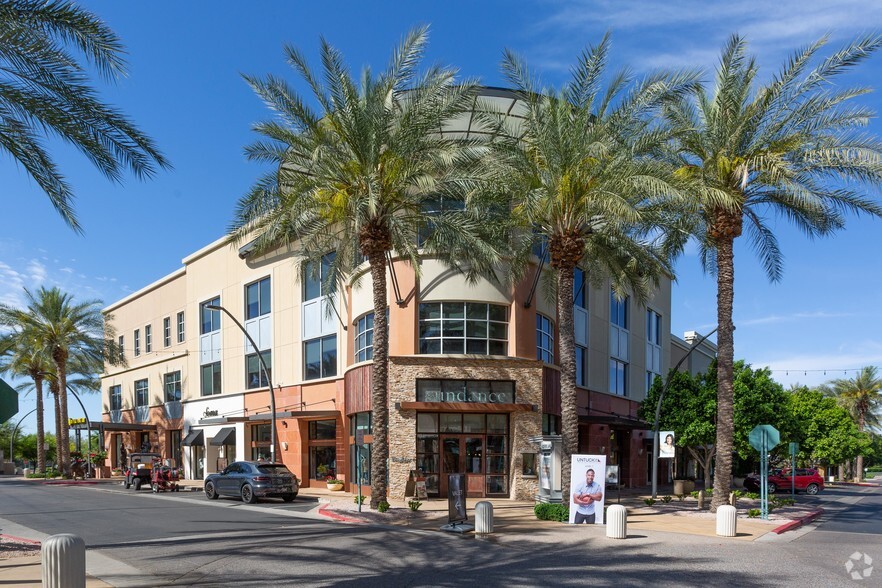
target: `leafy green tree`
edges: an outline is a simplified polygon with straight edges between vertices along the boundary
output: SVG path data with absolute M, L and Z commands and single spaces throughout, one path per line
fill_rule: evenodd
M 578 451 L 578 420 L 573 308 L 575 268 L 582 262 L 592 282 L 599 286 L 609 280 L 617 297 L 632 296 L 637 303 L 645 301 L 662 275 L 672 275 L 666 256 L 643 237 L 652 229 L 658 206 L 678 194 L 670 183 L 672 169 L 657 156 L 667 147 L 670 136 L 654 116 L 663 102 L 688 90 L 696 79 L 691 73 L 656 73 L 636 82 L 627 71 L 607 76 L 610 40 L 606 35 L 599 44 L 584 50 L 563 89 L 541 88 L 522 59 L 507 50 L 501 70 L 524 104 L 523 120 L 487 112 L 483 118 L 500 129 L 487 164 L 493 172 L 496 187 L 512 197 L 511 209 L 520 233 L 534 238 L 514 245 L 515 255 L 510 274 L 516 278 L 525 274 L 533 245 L 542 244 L 554 273 L 561 382 L 562 485 L 570 486 L 570 456 Z
M 869 108 L 855 104 L 855 99 L 871 91 L 867 88 L 848 88 L 837 85 L 839 76 L 856 66 L 880 47 L 882 36 L 862 37 L 812 67 L 811 63 L 827 40 L 820 40 L 795 53 L 776 76 L 763 85 L 755 81 L 760 67 L 748 54 L 745 40 L 734 34 L 724 47 L 712 89 L 702 88 L 691 98 L 669 103 L 667 117 L 679 130 L 680 178 L 691 183 L 696 205 L 692 216 L 679 219 L 699 241 L 704 269 L 716 273 L 718 324 L 718 411 L 716 476 L 711 510 L 727 502 L 731 485 L 732 455 L 738 444 L 735 437 L 733 308 L 734 286 L 734 243 L 745 231 L 770 280 L 781 279 L 783 262 L 771 217 L 787 219 L 810 237 L 829 235 L 844 226 L 846 212 L 882 215 L 880 205 L 867 195 L 864 186 L 876 191 L 882 181 L 882 145 L 877 138 L 855 131 L 867 125 L 873 113 Z M 667 236 L 674 239 L 681 233 L 674 231 Z
M 86 65 L 92 66 L 105 80 L 116 80 L 128 74 L 123 48 L 117 35 L 95 15 L 68 1 L 50 0 L 1 0 L 0 5 L 0 94 L 0 149 L 12 157 L 49 197 L 52 204 L 69 226 L 77 232 L 82 232 L 73 207 L 73 191 L 57 167 L 43 141 L 50 136 L 59 137 L 77 148 L 109 179 L 118 183 L 127 168 L 141 179 L 155 174 L 155 166 L 168 167 L 168 163 L 149 138 L 117 110 L 101 101 L 86 74 Z
M 377 75 L 367 68 L 356 81 L 338 51 L 321 39 L 322 74 L 313 71 L 301 52 L 290 46 L 285 49 L 288 62 L 304 80 L 320 110 L 314 111 L 303 97 L 284 81 L 272 76 L 262 80 L 246 75 L 247 82 L 279 118 L 254 126 L 264 139 L 246 149 L 250 160 L 272 164 L 272 168 L 239 203 L 230 231 L 233 242 L 251 239 L 257 252 L 268 252 L 286 244 L 294 247 L 309 263 L 303 264 L 303 274 L 325 262 L 329 271 L 322 293 L 329 294 L 366 258 L 369 263 L 374 312 L 372 391 L 371 508 L 376 509 L 387 495 L 388 427 L 388 371 L 387 274 L 393 253 L 419 273 L 420 247 L 474 277 L 499 261 L 481 239 L 489 227 L 485 219 L 466 210 L 432 218 L 432 235 L 421 246 L 418 231 L 427 224 L 424 210 L 438 197 L 461 205 L 475 175 L 482 172 L 474 142 L 437 132 L 447 122 L 471 109 L 476 87 L 470 82 L 456 83 L 456 70 L 437 66 L 419 70 L 427 42 L 427 27 L 412 30 L 393 53 L 388 67 Z
M 880 411 L 882 411 L 882 381 L 875 366 L 867 366 L 853 379 L 837 379 L 830 382 L 824 388 L 826 394 L 833 397 L 842 406 L 848 411 L 861 432 L 879 428 L 880 422 Z M 859 453 L 856 457 L 855 477 L 863 476 L 864 455 Z
M 44 441 L 44 447 L 40 447 L 37 434 L 27 434 L 29 435 L 17 436 L 15 444 L 16 448 L 16 453 L 23 459 L 31 462 L 37 459 L 38 451 L 44 449 L 45 459 L 49 462 L 55 462 L 57 457 L 56 436 L 47 435 Z
M 799 455 L 814 465 L 829 465 L 841 463 L 857 456 L 863 447 L 869 446 L 868 440 L 861 433 L 846 409 L 839 405 L 834 398 L 827 397 L 819 390 L 812 390 L 806 387 L 801 387 L 791 391 L 789 398 L 789 410 L 796 422 L 794 440 L 800 443 Z

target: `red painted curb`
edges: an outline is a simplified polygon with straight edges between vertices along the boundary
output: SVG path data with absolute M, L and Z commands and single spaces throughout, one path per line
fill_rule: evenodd
M 19 543 L 23 543 L 37 545 L 41 545 L 41 541 L 32 540 L 10 535 L 0 534 L 0 539 L 6 539 L 15 542 Z
M 331 504 L 327 503 L 319 508 L 319 514 L 326 517 L 343 522 L 352 523 L 363 523 L 364 521 L 354 518 L 339 514 L 333 511 L 327 510 Z
M 823 509 L 819 509 L 802 517 L 784 524 L 772 530 L 772 533 L 781 534 L 799 527 L 818 518 L 824 511 Z
M 879 487 L 879 484 L 866 482 L 836 482 L 833 484 L 838 485 L 860 486 L 869 487 Z

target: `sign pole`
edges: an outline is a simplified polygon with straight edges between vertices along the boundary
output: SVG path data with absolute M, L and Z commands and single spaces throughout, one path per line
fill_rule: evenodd
M 358 491 L 358 512 L 362 512 L 362 503 L 363 501 L 362 490 L 361 457 L 361 446 L 358 444 L 356 444 L 356 471 Z

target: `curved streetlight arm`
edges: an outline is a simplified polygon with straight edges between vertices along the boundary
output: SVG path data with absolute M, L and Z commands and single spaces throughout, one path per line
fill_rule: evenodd
M 666 392 L 670 384 L 672 374 L 676 372 L 687 358 L 711 335 L 717 331 L 718 326 L 700 338 L 678 362 L 674 367 L 669 370 L 667 375 L 657 403 L 653 431 L 653 457 L 652 480 L 652 498 L 657 498 L 658 461 L 659 439 L 659 423 L 661 412 L 662 403 Z
M 9 459 L 11 463 L 14 463 L 14 453 L 13 453 L 15 437 L 20 426 L 23 421 L 38 409 L 34 408 L 22 417 L 18 422 L 13 429 L 10 439 L 10 452 Z
M 210 310 L 220 311 L 227 315 L 242 332 L 250 343 L 256 354 L 266 377 L 269 389 L 271 417 L 270 421 L 271 427 L 271 462 L 276 464 L 276 444 L 277 440 L 276 433 L 276 407 L 274 395 L 274 390 L 269 371 L 261 352 L 256 343 L 244 327 L 227 309 L 219 305 L 207 304 L 203 307 Z

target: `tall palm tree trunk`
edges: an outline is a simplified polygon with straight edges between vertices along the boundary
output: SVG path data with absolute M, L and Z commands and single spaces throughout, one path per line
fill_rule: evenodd
M 717 378 L 716 466 L 714 472 L 714 491 L 710 509 L 714 513 L 718 507 L 728 503 L 728 497 L 731 489 L 732 463 L 732 454 L 734 446 L 734 406 L 733 383 L 734 343 L 733 303 L 734 293 L 734 237 L 717 238 L 717 292 L 718 323 Z
M 561 397 L 561 431 L 562 439 L 561 488 L 565 494 L 569 493 L 571 477 L 571 455 L 578 453 L 578 442 L 579 436 L 576 380 L 573 306 L 574 266 L 566 263 L 564 267 L 559 267 L 557 276 L 558 318 L 558 330 Z
M 60 428 L 59 441 L 60 445 L 57 449 L 60 470 L 66 477 L 70 472 L 70 456 L 67 399 L 66 374 L 66 364 L 67 358 L 65 353 L 61 350 L 56 349 L 53 355 L 57 370 L 59 408 Z
M 37 431 L 37 473 L 45 473 L 46 462 L 45 443 L 44 403 L 43 394 L 43 377 L 38 375 L 34 377 L 36 397 Z
M 863 480 L 864 464 L 864 457 L 862 453 L 857 455 L 855 463 L 855 469 L 853 479 L 854 481 L 859 482 Z M 865 410 L 861 410 L 859 417 L 859 424 L 858 422 L 859 431 L 864 432 L 866 424 Z
M 59 454 L 61 443 L 61 429 L 62 431 L 61 421 L 60 402 L 59 398 L 57 380 L 51 380 L 49 385 L 53 398 L 55 420 L 56 454 L 56 469 L 59 469 L 59 465 L 60 461 Z
M 387 501 L 388 459 L 389 455 L 388 436 L 388 340 L 386 262 L 385 251 L 373 250 L 368 255 L 373 286 L 374 318 L 374 325 L 372 387 L 372 429 L 371 466 L 371 509 L 376 510 L 380 502 Z

